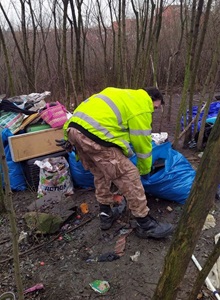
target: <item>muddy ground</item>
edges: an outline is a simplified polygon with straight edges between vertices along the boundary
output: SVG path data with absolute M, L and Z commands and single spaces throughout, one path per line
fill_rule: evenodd
M 46 299 L 50 300 L 73 299 L 127 300 L 128 299 L 147 300 L 152 298 L 154 292 L 163 267 L 165 256 L 170 246 L 172 237 L 162 240 L 142 240 L 135 236 L 133 229 L 126 238 L 124 254 L 119 259 L 105 262 L 99 262 L 91 259 L 114 250 L 121 228 L 128 227 L 129 217 L 128 211 L 121 217 L 120 222 L 116 222 L 110 230 L 104 232 L 99 229 L 98 206 L 94 194 L 94 190 L 81 189 L 77 188 L 73 197 L 74 206 L 78 207 L 77 214 L 70 219 L 62 230 L 52 235 L 40 235 L 28 230 L 22 217 L 27 210 L 27 206 L 37 199 L 37 191 L 13 192 L 13 202 L 16 213 L 19 235 L 23 231 L 28 232 L 28 236 L 19 244 L 20 250 L 20 263 L 24 289 L 30 288 L 38 283 L 42 283 L 44 288 L 40 290 L 26 294 L 24 299 Z M 12 252 L 9 223 L 6 216 L 0 215 L 0 294 L 7 291 L 17 292 L 13 273 L 13 267 L 11 258 Z M 177 224 L 184 207 L 176 202 L 155 198 L 148 195 L 148 204 L 154 217 L 159 220 Z M 194 253 L 197 258 L 202 265 L 214 246 L 214 237 L 220 230 L 220 201 L 216 199 L 212 212 L 216 221 L 216 226 L 202 232 Z M 188 300 L 187 296 L 197 272 L 196 268 L 191 261 L 184 281 L 179 290 L 177 300 Z M 172 119 L 170 124 L 164 117 L 161 130 L 168 132 L 170 141 L 172 141 L 175 127 L 175 117 L 177 113 L 180 97 L 176 95 L 174 108 L 172 112 Z M 195 149 L 182 149 L 181 141 L 178 149 L 192 164 L 196 169 L 200 160 Z M 109 283 L 110 288 L 104 295 L 93 290 L 89 284 L 96 280 L 103 280 Z M 153 131 L 158 132 L 160 122 L 161 112 L 157 110 L 154 115 Z M 201 289 L 200 299 L 215 299 L 205 286 Z M 80 212 L 79 207 L 82 202 L 88 203 L 89 213 L 84 215 Z M 140 255 L 136 261 L 132 261 L 130 257 L 139 251 Z M 78 220 L 76 215 L 82 215 Z

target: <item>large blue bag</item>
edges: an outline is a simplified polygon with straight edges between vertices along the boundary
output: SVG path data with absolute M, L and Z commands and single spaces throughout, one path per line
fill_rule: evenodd
M 8 143 L 8 137 L 13 135 L 10 130 L 7 128 L 2 131 L 2 138 L 5 154 L 8 167 L 10 184 L 11 190 L 18 191 L 22 191 L 27 189 L 24 173 L 21 164 L 12 160 L 10 149 Z M 3 179 L 3 174 L 2 167 L 0 164 L 0 173 Z M 4 181 L 3 183 L 3 188 L 4 186 Z
M 153 141 L 153 149 L 152 151 L 153 163 L 160 158 L 165 160 L 165 167 L 154 174 L 148 178 L 148 180 L 141 178 L 142 183 L 146 192 L 153 195 L 153 196 L 173 201 L 184 204 L 189 195 L 193 181 L 195 176 L 195 172 L 190 164 L 184 156 L 180 153 L 172 149 L 171 143 L 167 142 L 160 145 L 156 145 Z M 70 170 L 74 185 L 84 188 L 94 187 L 94 178 L 91 172 L 85 170 L 81 162 L 76 160 L 74 151 L 69 154 L 69 162 Z M 129 159 L 136 165 L 137 159 L 135 155 Z
M 78 160 L 77 162 L 76 157 L 74 150 L 73 152 L 69 153 L 69 157 L 68 159 L 70 170 L 71 175 L 73 182 L 76 187 L 89 188 L 94 188 L 94 178 L 93 174 L 89 171 L 84 169 L 84 168 L 80 160 Z M 130 159 L 132 163 L 134 163 L 136 166 L 137 160 L 136 155 L 133 155 Z
M 93 174 L 89 171 L 84 169 L 84 168 L 81 162 L 76 160 L 76 156 L 74 151 L 72 151 L 69 155 L 68 161 L 69 163 L 70 171 L 74 186 L 85 188 L 94 188 L 94 179 Z
M 207 117 L 206 122 L 208 122 L 207 120 L 212 118 L 217 117 L 218 114 L 220 110 L 220 101 L 218 101 L 210 103 L 209 109 Z M 198 123 L 198 131 L 200 130 L 202 119 L 204 112 L 205 111 L 202 111 L 199 116 Z M 192 113 L 192 117 L 193 119 L 196 115 L 198 110 L 198 106 L 193 106 Z M 182 116 L 181 120 L 181 124 L 183 130 L 184 129 L 183 118 Z M 187 111 L 187 119 L 188 121 L 188 117 L 189 111 Z M 192 132 L 194 128 L 194 124 L 192 124 Z
M 177 151 L 173 149 L 170 142 L 167 142 L 159 145 L 153 144 L 153 152 L 152 150 L 153 163 L 159 159 L 163 159 L 165 162 L 165 167 L 152 175 L 147 180 L 142 178 L 142 183 L 146 192 L 156 197 L 173 201 L 184 204 L 189 195 L 195 176 L 195 171 L 191 165 L 188 161 L 182 154 Z

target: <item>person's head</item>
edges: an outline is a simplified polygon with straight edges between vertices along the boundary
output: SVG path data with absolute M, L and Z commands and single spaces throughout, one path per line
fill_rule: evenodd
M 154 109 L 156 109 L 160 107 L 165 104 L 163 97 L 161 93 L 157 88 L 153 87 L 145 87 L 144 89 L 148 94 L 151 98 L 153 102 Z

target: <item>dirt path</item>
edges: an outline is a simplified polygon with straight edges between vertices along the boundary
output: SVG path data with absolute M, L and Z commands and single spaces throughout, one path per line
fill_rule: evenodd
M 68 221 L 66 226 L 58 234 L 47 236 L 38 235 L 28 231 L 22 217 L 27 210 L 27 206 L 36 198 L 36 192 L 27 191 L 14 193 L 13 198 L 15 210 L 16 210 L 19 234 L 23 231 L 28 232 L 28 236 L 20 244 L 20 252 L 24 253 L 20 258 L 21 269 L 25 289 L 40 283 L 45 287 L 41 290 L 26 294 L 25 299 L 38 299 L 57 300 L 66 299 L 70 300 L 81 299 L 126 300 L 134 299 L 141 300 L 151 299 L 157 284 L 163 265 L 165 256 L 171 242 L 171 238 L 157 241 L 152 239 L 142 240 L 135 236 L 133 230 L 126 236 L 124 254 L 117 260 L 102 262 L 96 261 L 95 258 L 114 250 L 119 237 L 120 230 L 128 221 L 128 215 L 124 215 L 110 230 L 104 232 L 99 229 L 98 207 L 93 190 L 87 190 L 77 189 L 73 198 L 74 205 L 78 207 L 85 201 L 89 207 L 89 214 L 83 215 L 79 219 L 75 217 Z M 0 293 L 11 290 L 16 293 L 11 256 L 10 229 L 8 225 L 8 221 L 5 216 L 0 216 L 0 259 L 1 263 L 0 274 Z M 160 220 L 177 224 L 184 206 L 175 202 L 148 197 L 148 204 L 154 217 Z M 201 236 L 195 251 L 195 255 L 202 265 L 214 244 L 214 235 L 220 232 L 220 215 L 219 211 L 220 201 L 216 200 L 213 209 L 213 214 L 216 221 L 216 226 L 202 232 Z M 178 300 L 187 300 L 187 294 L 198 271 L 192 262 L 190 263 L 186 277 L 178 295 Z M 110 286 L 109 291 L 103 295 L 93 290 L 89 284 L 96 280 L 103 280 L 108 282 Z M 176 104 L 171 123 L 163 121 L 163 131 L 167 131 L 171 141 L 175 126 L 175 117 L 178 106 L 178 97 L 176 97 Z M 194 150 L 180 150 L 196 168 L 199 162 L 198 155 Z M 154 119 L 154 132 L 158 131 L 160 119 L 160 112 L 155 112 Z M 210 292 L 204 287 L 202 299 L 214 299 Z M 130 257 L 139 251 L 140 255 L 136 261 L 132 261 Z

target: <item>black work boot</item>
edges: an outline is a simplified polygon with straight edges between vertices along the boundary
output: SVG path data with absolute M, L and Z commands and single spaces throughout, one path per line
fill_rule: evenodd
M 102 230 L 106 230 L 110 229 L 115 220 L 118 219 L 119 215 L 119 213 L 118 209 L 114 209 L 113 207 L 113 211 L 109 205 L 106 205 L 100 204 L 100 212 L 99 216 L 100 220 L 100 227 Z
M 174 228 L 172 224 L 166 223 L 161 223 L 156 220 L 152 217 L 148 215 L 146 217 L 142 218 L 136 218 L 137 222 L 136 235 L 141 238 L 154 238 L 158 239 L 167 237 L 168 236 L 173 232 Z

